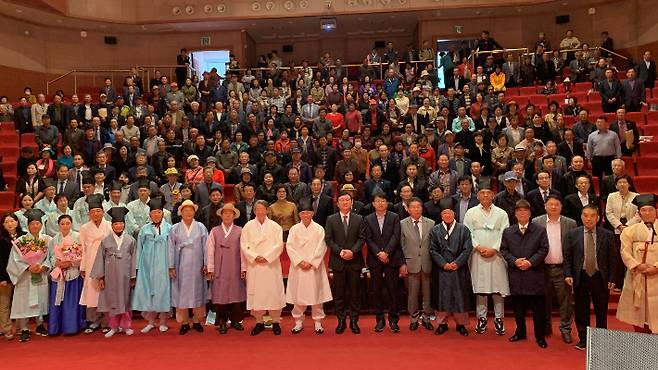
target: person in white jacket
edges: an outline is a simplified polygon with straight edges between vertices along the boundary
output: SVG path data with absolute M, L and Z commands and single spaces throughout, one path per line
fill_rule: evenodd
M 291 227 L 286 245 L 286 250 L 291 262 L 288 275 L 288 281 L 286 293 L 286 301 L 294 305 L 291 313 L 296 323 L 291 333 L 298 334 L 303 330 L 304 313 L 307 306 L 311 305 L 311 314 L 315 324 L 315 334 L 325 333 L 321 323 L 325 316 L 323 309 L 323 303 L 332 300 L 332 296 L 325 265 L 324 259 L 327 249 L 324 239 L 325 235 L 324 228 L 312 220 L 314 213 L 312 203 L 307 199 L 303 199 L 298 208 L 301 222 Z

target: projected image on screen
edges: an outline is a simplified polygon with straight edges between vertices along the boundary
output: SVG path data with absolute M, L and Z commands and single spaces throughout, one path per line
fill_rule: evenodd
M 209 71 L 213 68 L 216 68 L 219 75 L 224 77 L 226 74 L 226 70 L 230 57 L 229 58 L 230 50 L 210 50 L 208 51 L 196 51 L 191 53 L 191 59 L 193 67 L 197 70 L 198 74 L 201 76 L 204 71 Z

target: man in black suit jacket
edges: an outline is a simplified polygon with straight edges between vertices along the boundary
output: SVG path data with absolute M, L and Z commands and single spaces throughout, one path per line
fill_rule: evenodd
M 62 164 L 63 165 L 58 166 L 57 173 L 56 191 L 56 195 L 63 194 L 67 197 L 70 207 L 72 208 L 74 202 L 78 199 L 80 190 L 79 185 L 72 181 L 68 180 L 68 176 L 69 170 L 67 166 Z
M 614 79 L 614 71 L 608 68 L 605 72 L 606 80 L 600 82 L 600 90 L 602 109 L 604 113 L 613 113 L 622 105 L 622 87 L 620 82 L 616 79 Z
M 370 179 L 366 180 L 363 186 L 363 191 L 365 198 L 365 202 L 372 202 L 372 196 L 375 191 L 380 190 L 384 192 L 390 199 L 393 195 L 392 187 L 390 181 L 382 178 L 383 174 L 382 170 L 381 165 L 377 164 L 373 164 L 370 169 L 371 175 Z
M 529 202 L 522 199 L 515 204 L 515 216 L 519 223 L 506 228 L 503 232 L 500 249 L 500 253 L 507 262 L 511 298 L 513 303 L 516 325 L 515 334 L 509 338 L 510 343 L 526 339 L 526 332 L 525 313 L 527 308 L 531 308 L 533 312 L 533 319 L 535 339 L 540 348 L 546 348 L 547 344 L 545 340 L 546 318 L 544 260 L 549 250 L 549 244 L 546 229 L 539 225 L 530 222 L 531 211 Z
M 576 188 L 579 190 L 575 193 L 567 195 L 564 199 L 564 215 L 575 220 L 579 226 L 582 226 L 581 214 L 584 207 L 583 202 L 585 201 L 587 205 L 592 205 L 598 208 L 600 204 L 600 198 L 590 191 L 591 183 L 591 179 L 585 176 L 581 176 L 576 179 Z
M 644 85 L 640 80 L 636 78 L 636 71 L 632 68 L 627 71 L 627 78 L 622 83 L 622 88 L 623 104 L 627 111 L 632 112 L 640 112 L 642 105 L 646 105 L 646 93 Z
M 255 202 L 255 189 L 253 184 L 248 183 L 243 185 L 242 192 L 242 200 L 235 205 L 240 212 L 240 216 L 235 220 L 235 224 L 242 227 L 249 221 L 255 218 L 253 207 Z
M 471 176 L 463 176 L 458 179 L 458 193 L 452 196 L 454 203 L 454 207 L 455 217 L 459 223 L 463 223 L 465 214 L 467 210 L 479 204 L 476 194 L 473 190 L 473 184 Z M 463 204 L 466 207 L 462 207 Z
M 529 203 L 532 211 L 532 216 L 535 217 L 545 214 L 545 202 L 549 195 L 553 195 L 562 198 L 561 193 L 558 191 L 551 188 L 551 177 L 546 170 L 540 170 L 536 175 L 536 182 L 539 187 L 526 193 L 525 198 Z
M 645 51 L 643 55 L 643 60 L 639 62 L 638 67 L 638 79 L 642 81 L 645 88 L 653 88 L 655 81 L 657 77 L 656 66 L 655 61 L 651 60 L 651 51 Z
M 322 193 L 322 180 L 318 178 L 313 178 L 310 185 L 311 193 L 310 200 L 314 210 L 313 221 L 321 225 L 326 225 L 327 218 L 334 213 L 334 207 L 332 198 Z
M 566 129 L 564 132 L 564 140 L 558 144 L 558 148 L 557 153 L 561 156 L 565 158 L 567 163 L 571 163 L 572 158 L 577 155 L 583 157 L 585 155 L 582 141 L 576 138 L 572 129 Z
M 590 205 L 584 207 L 580 218 L 583 226 L 574 229 L 569 232 L 564 248 L 564 271 L 566 283 L 574 288 L 575 320 L 578 332 L 579 341 L 575 348 L 582 350 L 586 349 L 586 331 L 590 321 L 590 296 L 594 309 L 597 328 L 607 328 L 607 314 L 609 290 L 614 288 L 615 274 L 617 261 L 613 249 L 615 248 L 614 235 L 609 231 L 597 226 L 599 219 L 599 212 L 596 206 Z
M 613 192 L 617 191 L 616 184 L 617 178 L 623 176 L 627 176 L 625 169 L 625 162 L 621 159 L 616 159 L 612 161 L 612 175 L 606 176 L 603 180 L 600 185 L 600 197 L 604 202 L 607 201 L 608 195 Z M 632 177 L 628 176 L 627 179 L 629 183 L 629 191 L 636 192 L 632 179 Z
M 398 181 L 400 176 L 399 171 L 399 167 L 390 155 L 389 150 L 387 146 L 382 144 L 378 149 L 379 157 L 371 162 L 371 168 L 375 165 L 380 165 L 382 169 L 382 177 L 387 180 L 395 187 Z
M 373 205 L 376 211 L 365 217 L 362 227 L 368 250 L 367 262 L 371 273 L 373 300 L 376 317 L 375 332 L 382 332 L 385 326 L 385 319 L 383 309 L 382 286 L 385 280 L 388 293 L 389 308 L 388 312 L 389 326 L 392 332 L 396 333 L 400 331 L 398 324 L 399 318 L 399 306 L 398 302 L 399 288 L 399 268 L 403 263 L 403 257 L 400 244 L 400 217 L 396 213 L 388 211 L 388 200 L 384 192 L 376 192 L 373 196 Z
M 625 114 L 627 110 L 623 108 L 620 108 L 616 110 L 617 119 L 612 122 L 610 126 L 610 130 L 618 134 L 620 138 L 621 150 L 623 156 L 632 156 L 636 152 L 639 145 L 639 139 L 640 135 L 639 131 L 635 122 L 626 120 L 625 118 Z M 633 140 L 632 145 L 630 150 L 626 144 L 626 137 L 625 132 L 632 129 L 633 135 Z
M 346 328 L 346 310 L 348 305 L 350 312 L 350 328 L 355 335 L 361 332 L 358 325 L 360 292 L 360 273 L 364 264 L 362 250 L 364 241 L 364 237 L 362 228 L 363 218 L 352 211 L 352 196 L 346 192 L 341 192 L 338 197 L 338 212 L 328 217 L 325 228 L 325 241 L 330 251 L 329 266 L 333 273 L 334 288 L 333 293 L 335 309 L 338 320 L 336 334 L 342 334 Z

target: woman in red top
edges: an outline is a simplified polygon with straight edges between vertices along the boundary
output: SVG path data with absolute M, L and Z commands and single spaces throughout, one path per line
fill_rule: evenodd
M 425 160 L 426 165 L 429 164 L 431 168 L 431 172 L 436 171 L 436 157 L 434 149 L 428 144 L 428 139 L 426 135 L 422 134 L 417 137 L 417 141 L 418 139 L 419 156 Z
M 354 103 L 350 103 L 348 107 L 348 111 L 346 113 L 345 118 L 346 126 L 352 136 L 353 135 L 360 134 L 362 129 L 362 117 L 361 112 L 356 110 L 356 106 Z
M 288 137 L 288 131 L 284 130 L 280 132 L 280 137 L 275 143 L 275 151 L 278 153 L 288 153 L 290 150 L 290 140 Z
M 342 113 L 338 112 L 338 107 L 335 103 L 331 105 L 331 112 L 326 115 L 327 119 L 332 122 L 332 128 L 335 136 L 340 135 L 345 127 L 345 118 Z

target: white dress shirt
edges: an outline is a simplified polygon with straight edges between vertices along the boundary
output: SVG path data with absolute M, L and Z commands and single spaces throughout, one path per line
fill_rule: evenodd
M 545 259 L 546 264 L 563 264 L 563 257 L 561 237 L 561 225 L 560 227 L 561 220 L 559 216 L 556 221 L 552 221 L 547 215 L 546 228 L 549 244 L 549 251 Z

